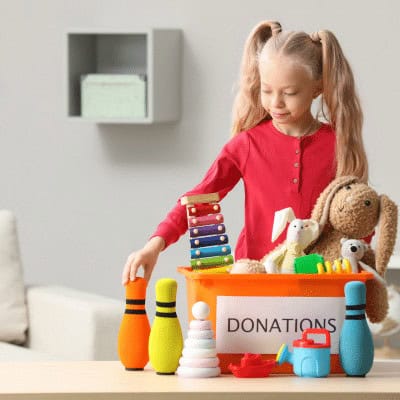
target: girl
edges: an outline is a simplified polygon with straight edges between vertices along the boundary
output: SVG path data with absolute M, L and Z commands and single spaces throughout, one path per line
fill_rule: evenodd
M 240 83 L 233 109 L 233 138 L 225 145 L 199 185 L 184 195 L 219 192 L 221 200 L 242 178 L 245 190 L 245 225 L 239 236 L 235 252 L 236 259 L 247 258 L 259 260 L 285 238 L 283 233 L 273 245 L 269 240 L 275 211 L 291 206 L 298 218 L 308 218 L 319 194 L 337 176 L 354 175 L 368 181 L 368 165 L 362 139 L 362 112 L 355 88 L 352 71 L 335 36 L 331 32 L 324 30 L 311 34 L 282 31 L 279 22 L 263 22 L 254 28 L 246 42 L 242 63 Z M 129 255 L 123 271 L 122 284 L 134 279 L 139 267 L 143 266 L 145 279 L 149 280 L 160 252 L 173 243 L 187 230 L 186 209 L 178 202 L 142 249 Z M 321 112 L 327 123 L 322 122 L 311 114 L 312 101 L 321 95 Z

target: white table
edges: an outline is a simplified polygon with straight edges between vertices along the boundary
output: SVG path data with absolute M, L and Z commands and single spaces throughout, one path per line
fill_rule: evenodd
M 175 376 L 158 376 L 151 370 L 136 372 L 126 372 L 120 363 L 112 361 L 102 362 L 91 361 L 89 362 L 58 362 L 0 363 L 0 400 L 6 399 L 77 400 L 120 400 L 124 399 L 147 400 L 205 400 L 216 399 L 220 400 L 293 399 L 364 399 L 385 400 L 400 399 L 400 361 L 392 362 L 375 362 L 373 369 L 366 378 L 350 378 L 343 376 L 333 375 L 326 378 L 302 378 L 295 376 L 274 375 L 267 378 L 251 379 L 241 379 L 228 375 L 210 379 L 186 379 Z

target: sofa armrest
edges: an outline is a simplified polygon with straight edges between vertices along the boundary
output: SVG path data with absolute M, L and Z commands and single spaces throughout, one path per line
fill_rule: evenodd
M 27 288 L 27 298 L 29 323 L 27 347 L 37 351 L 55 355 L 61 359 L 68 360 L 118 360 L 117 347 L 117 338 L 125 304 L 117 300 L 64 287 L 54 286 L 33 286 Z

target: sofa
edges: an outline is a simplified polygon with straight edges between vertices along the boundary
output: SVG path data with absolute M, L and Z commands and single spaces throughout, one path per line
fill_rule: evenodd
M 124 305 L 122 301 L 61 286 L 51 285 L 38 285 L 28 286 L 24 285 L 21 261 L 19 249 L 16 221 L 14 214 L 7 210 L 0 210 L 0 361 L 101 360 L 118 360 L 117 347 L 117 339 L 119 327 L 123 313 Z

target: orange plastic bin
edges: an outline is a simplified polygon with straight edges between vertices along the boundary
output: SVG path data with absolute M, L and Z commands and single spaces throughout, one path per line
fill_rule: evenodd
M 210 317 L 216 337 L 218 354 L 222 372 L 229 373 L 228 367 L 229 363 L 239 364 L 244 352 L 262 354 L 265 359 L 275 358 L 281 344 L 286 343 L 291 347 L 293 340 L 300 339 L 302 330 L 309 328 L 325 328 L 331 332 L 331 373 L 342 373 L 338 353 L 338 343 L 340 331 L 345 315 L 344 285 L 349 281 L 356 280 L 364 282 L 374 277 L 371 273 L 363 272 L 356 274 L 341 273 L 333 274 L 218 274 L 197 273 L 188 267 L 179 267 L 177 271 L 185 275 L 187 287 L 188 315 L 192 318 L 191 311 L 192 305 L 198 301 L 205 301 L 210 307 Z M 292 366 L 288 363 L 274 369 L 273 373 L 292 373 Z

